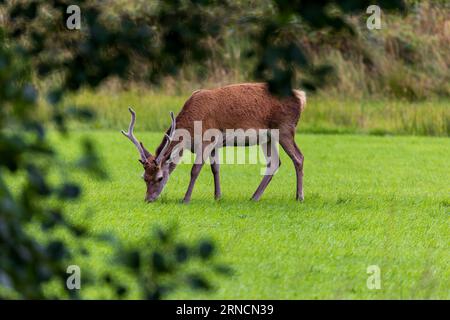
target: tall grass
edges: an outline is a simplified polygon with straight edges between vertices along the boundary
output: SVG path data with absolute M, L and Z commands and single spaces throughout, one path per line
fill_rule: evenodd
M 450 36 L 450 5 L 431 1 L 425 1 L 410 6 L 409 14 L 402 16 L 391 14 L 383 14 L 382 19 L 382 28 L 378 30 L 368 30 L 365 25 L 365 16 L 354 20 L 359 36 L 355 40 L 345 36 L 337 39 L 335 43 L 323 43 L 312 41 L 316 47 L 311 50 L 315 60 L 319 62 L 326 61 L 335 67 L 337 80 L 329 89 L 335 92 L 343 92 L 354 97 L 368 96 L 402 98 L 412 101 L 423 100 L 432 97 L 450 97 L 450 48 L 449 44 Z
M 303 48 L 304 52 L 316 66 L 326 64 L 333 66 L 335 71 L 333 76 L 322 89 L 325 93 L 360 99 L 369 96 L 379 99 L 387 97 L 394 99 L 400 98 L 415 101 L 439 97 L 450 97 L 450 5 L 448 1 L 407 1 L 408 9 L 405 15 L 383 12 L 381 18 L 382 26 L 381 30 L 368 30 L 366 24 L 368 15 L 364 13 L 347 18 L 358 36 L 352 37 L 347 33 L 331 33 L 327 31 L 314 32 L 302 24 L 292 24 L 292 29 L 285 36 Z M 244 23 L 231 26 L 216 39 L 212 39 L 208 42 L 212 55 L 200 65 L 192 64 L 183 66 L 178 76 L 168 77 L 161 83 L 164 91 L 172 93 L 191 91 L 199 87 L 216 87 L 228 83 L 233 83 L 253 80 L 256 59 L 248 57 L 246 53 L 254 40 L 250 27 Z M 262 2 L 255 6 L 247 7 L 242 3 L 244 17 L 261 14 L 260 11 L 267 7 L 268 3 Z M 301 75 L 303 70 L 297 70 L 297 75 Z
M 450 99 L 436 99 L 417 102 L 412 102 L 402 99 L 384 99 L 380 100 L 368 99 L 353 99 L 320 95 L 310 95 L 308 99 L 307 106 L 303 114 L 298 128 L 299 132 L 318 133 L 346 133 L 420 135 L 448 136 L 450 132 Z M 74 124 L 74 128 L 121 129 L 126 128 L 129 122 L 128 106 L 132 106 L 138 113 L 137 130 L 160 131 L 167 129 L 169 122 L 169 111 L 178 112 L 190 94 L 170 95 L 138 89 L 133 89 L 126 91 L 101 90 L 96 92 L 84 91 L 79 94 L 67 98 L 65 105 L 69 106 L 76 105 L 81 106 L 90 105 L 97 115 L 93 122 L 85 123 L 78 122 Z M 42 106 L 41 110 L 46 108 Z

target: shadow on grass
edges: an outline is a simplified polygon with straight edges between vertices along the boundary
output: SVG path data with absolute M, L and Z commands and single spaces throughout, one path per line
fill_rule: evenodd
M 324 195 L 313 193 L 306 196 L 303 202 L 295 200 L 294 196 L 290 197 L 286 195 L 275 197 L 264 197 L 258 201 L 254 201 L 249 199 L 244 200 L 238 196 L 224 196 L 219 200 L 200 198 L 195 198 L 191 199 L 190 203 L 183 203 L 181 199 L 165 196 L 153 203 L 159 206 L 170 205 L 175 206 L 186 212 L 205 209 L 212 210 L 216 209 L 225 214 L 235 214 L 241 212 L 256 212 L 267 213 L 274 212 L 295 213 L 300 214 L 308 212 L 325 212 L 331 214 L 336 211 L 351 210 L 362 210 L 375 213 L 395 210 L 397 208 L 410 208 L 416 210 L 423 208 L 433 208 L 445 210 L 446 206 L 442 205 L 445 199 L 427 197 L 426 195 L 422 196 L 395 194 L 386 195 L 381 193 L 365 194 L 364 193 L 347 195 L 333 194 Z

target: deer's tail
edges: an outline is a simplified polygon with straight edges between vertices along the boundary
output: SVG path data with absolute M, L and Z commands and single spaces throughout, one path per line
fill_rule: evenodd
M 293 92 L 294 96 L 299 100 L 300 106 L 300 110 L 303 111 L 305 109 L 306 105 L 306 94 L 305 92 L 300 90 L 294 89 Z

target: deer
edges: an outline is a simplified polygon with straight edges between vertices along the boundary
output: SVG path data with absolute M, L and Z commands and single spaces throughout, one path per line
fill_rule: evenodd
M 139 161 L 142 165 L 144 170 L 143 176 L 147 189 L 145 197 L 145 202 L 153 202 L 158 198 L 165 186 L 171 174 L 179 163 L 172 161 L 171 156 L 176 150 L 180 155 L 187 149 L 197 155 L 196 160 L 191 169 L 189 184 L 183 200 L 184 204 L 190 202 L 195 183 L 205 162 L 203 155 L 199 160 L 198 152 L 205 150 L 210 141 L 202 141 L 196 146 L 191 140 L 187 143 L 174 139 L 176 130 L 183 130 L 193 137 L 194 133 L 194 123 L 200 121 L 204 132 L 209 129 L 214 129 L 223 132 L 230 128 L 262 130 L 267 129 L 278 130 L 278 141 L 269 136 L 266 140 L 261 139 L 251 142 L 246 141 L 244 145 L 234 142 L 233 146 L 245 146 L 257 144 L 262 147 L 267 163 L 266 173 L 250 200 L 259 200 L 281 164 L 277 149 L 274 145 L 279 143 L 293 162 L 296 175 L 296 200 L 303 201 L 304 197 L 303 188 L 303 169 L 304 157 L 295 141 L 296 126 L 306 105 L 306 95 L 304 91 L 293 89 L 291 95 L 286 97 L 279 97 L 272 94 L 266 83 L 244 83 L 230 85 L 213 89 L 203 89 L 194 91 L 185 103 L 176 117 L 170 111 L 171 123 L 155 153 L 151 154 L 135 136 L 134 131 L 136 116 L 135 112 L 130 106 L 131 120 L 127 132 L 121 131 L 135 146 L 139 154 Z M 220 164 L 216 156 L 216 148 L 211 151 L 210 158 L 216 161 L 209 161 L 214 181 L 214 199 L 221 199 L 220 176 L 219 172 Z M 217 140 L 217 147 L 223 146 L 224 141 L 229 140 L 225 133 L 221 146 Z M 273 167 L 269 163 L 269 159 L 279 159 Z

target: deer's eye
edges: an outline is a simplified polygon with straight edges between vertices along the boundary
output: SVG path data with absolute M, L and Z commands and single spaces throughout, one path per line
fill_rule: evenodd
M 163 178 L 162 175 L 161 177 L 157 177 L 157 182 L 161 182 Z

